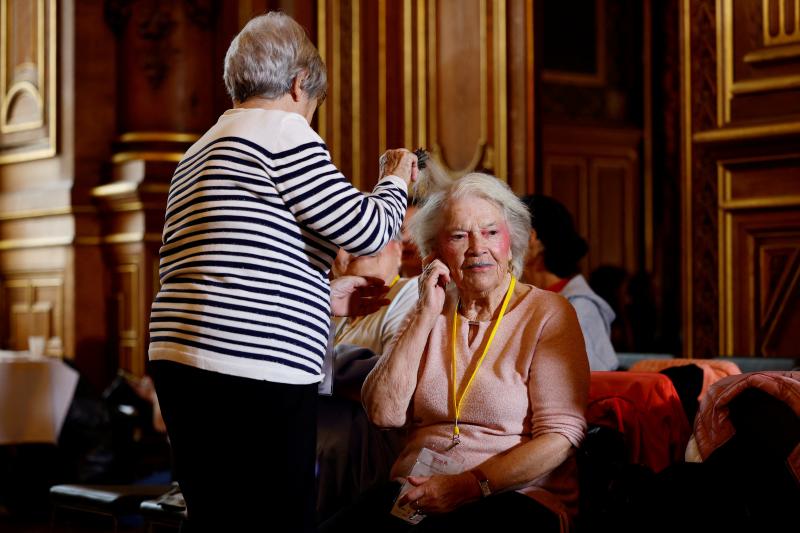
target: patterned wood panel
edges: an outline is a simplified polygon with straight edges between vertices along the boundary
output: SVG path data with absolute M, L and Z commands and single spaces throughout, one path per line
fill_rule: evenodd
M 765 356 L 796 356 L 800 330 L 790 327 L 797 321 L 800 310 L 795 303 L 798 297 L 800 270 L 800 162 L 800 155 L 778 155 L 727 160 L 720 163 L 720 209 L 723 225 L 720 237 L 720 255 L 724 260 L 721 272 L 721 349 L 725 353 Z
M 682 76 L 682 134 L 683 144 L 682 199 L 682 261 L 684 355 L 709 357 L 719 353 L 719 318 L 717 212 L 717 175 L 716 162 L 707 149 L 692 142 L 694 133 L 714 129 L 718 126 L 717 71 L 718 60 L 717 39 L 717 16 L 715 0 L 684 0 L 681 4 Z
M 731 300 L 727 313 L 728 324 L 726 344 L 726 353 L 741 355 L 796 357 L 798 353 L 798 331 L 796 327 L 800 318 L 800 227 L 800 209 L 773 209 L 765 211 L 735 211 L 727 215 L 727 224 L 730 229 L 730 258 L 731 262 L 729 292 Z
M 703 356 L 725 354 L 760 356 L 797 355 L 798 330 L 792 327 L 797 321 L 794 248 L 797 243 L 797 223 L 800 206 L 800 122 L 793 118 L 800 110 L 800 51 L 795 44 L 794 0 L 709 1 L 683 2 L 684 120 L 684 241 L 684 275 L 687 354 Z M 791 17 L 784 10 L 791 2 Z M 775 22 L 783 16 L 783 29 Z

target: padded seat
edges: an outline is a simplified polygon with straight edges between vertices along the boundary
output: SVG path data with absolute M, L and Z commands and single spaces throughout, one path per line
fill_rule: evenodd
M 118 527 L 118 518 L 122 516 L 139 514 L 141 503 L 145 500 L 156 498 L 170 490 L 171 485 L 96 485 L 62 484 L 51 486 L 50 491 L 50 497 L 53 504 L 53 525 L 55 525 L 56 512 L 60 509 L 66 509 L 94 514 L 107 516 L 113 519 L 115 532 Z

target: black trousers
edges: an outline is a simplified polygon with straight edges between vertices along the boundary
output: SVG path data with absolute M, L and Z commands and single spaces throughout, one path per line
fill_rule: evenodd
M 317 385 L 290 385 L 230 376 L 168 361 L 153 361 L 151 369 L 172 449 L 175 474 L 186 500 L 188 516 L 184 531 L 199 532 L 310 532 L 315 530 L 315 452 Z
M 476 531 L 495 533 L 510 531 L 534 531 L 538 533 L 558 533 L 560 529 L 560 521 L 558 516 L 537 501 L 516 492 L 509 492 L 493 495 L 463 506 L 447 514 L 426 516 L 418 525 L 412 525 L 390 514 L 391 509 L 401 487 L 399 483 L 392 481 L 378 486 L 365 492 L 354 505 L 341 511 L 322 524 L 319 529 L 319 533 L 462 533 Z

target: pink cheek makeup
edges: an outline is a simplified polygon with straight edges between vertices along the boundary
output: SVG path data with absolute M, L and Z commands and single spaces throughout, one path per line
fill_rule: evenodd
M 508 254 L 510 250 L 510 233 L 506 225 L 501 225 L 498 229 L 499 243 L 500 247 L 499 248 L 501 252 Z

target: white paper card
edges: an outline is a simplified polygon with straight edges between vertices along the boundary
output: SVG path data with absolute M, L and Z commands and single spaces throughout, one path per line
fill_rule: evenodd
M 444 455 L 431 450 L 427 448 L 423 448 L 420 452 L 412 469 L 408 476 L 423 477 L 423 476 L 444 475 L 454 475 L 463 472 L 463 462 L 457 457 Z M 402 496 L 413 487 L 407 479 L 403 485 L 392 509 L 391 514 L 400 518 L 412 524 L 417 524 L 423 519 L 425 515 L 420 513 L 409 504 L 401 506 L 398 503 Z

